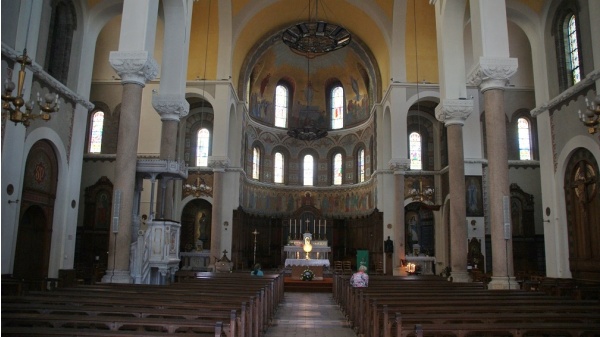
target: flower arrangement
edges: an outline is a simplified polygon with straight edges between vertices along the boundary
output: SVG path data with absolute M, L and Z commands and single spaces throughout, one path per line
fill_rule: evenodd
M 310 281 L 312 280 L 314 276 L 314 272 L 309 269 L 307 269 L 302 272 L 301 277 L 302 281 Z

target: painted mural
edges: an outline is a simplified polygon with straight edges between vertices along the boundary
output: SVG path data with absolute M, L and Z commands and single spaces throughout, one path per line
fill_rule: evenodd
M 262 55 L 253 69 L 250 82 L 249 107 L 249 113 L 252 118 L 266 124 L 274 125 L 275 107 L 275 89 L 278 84 L 285 83 L 290 89 L 290 102 L 288 118 L 288 128 L 309 125 L 314 125 L 321 128 L 329 128 L 330 113 L 336 113 L 327 111 L 328 89 L 334 84 L 339 84 L 344 88 L 345 104 L 343 118 L 345 127 L 355 125 L 368 119 L 370 111 L 369 96 L 369 83 L 364 64 L 352 49 L 344 48 L 309 60 L 292 52 L 282 43 L 276 43 Z
M 243 193 L 241 203 L 246 211 L 250 213 L 263 214 L 289 214 L 295 211 L 303 205 L 313 205 L 321 211 L 323 216 L 329 217 L 344 216 L 356 216 L 368 214 L 372 212 L 375 204 L 374 195 L 374 183 L 346 188 L 318 189 L 318 191 L 300 190 L 283 190 L 279 188 L 272 188 L 246 181 Z

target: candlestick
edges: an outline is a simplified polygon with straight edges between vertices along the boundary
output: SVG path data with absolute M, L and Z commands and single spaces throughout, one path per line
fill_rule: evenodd
M 324 233 L 326 238 L 326 228 L 327 228 L 326 224 L 326 220 L 324 220 Z
M 289 221 L 289 233 L 290 239 L 292 237 L 291 224 L 291 218 Z
M 294 219 L 294 238 L 296 238 L 297 232 L 296 219 Z
M 313 234 L 316 234 L 316 220 L 313 220 Z

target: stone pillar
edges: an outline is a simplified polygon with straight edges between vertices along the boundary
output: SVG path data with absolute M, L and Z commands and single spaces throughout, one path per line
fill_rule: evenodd
M 510 216 L 505 219 L 504 214 L 504 197 L 510 198 L 508 171 L 506 124 L 506 115 L 504 109 L 504 88 L 509 79 L 516 71 L 518 66 L 516 58 L 489 58 L 481 57 L 475 73 L 472 77 L 475 83 L 479 83 L 480 89 L 484 96 L 485 119 L 489 177 L 488 182 L 489 189 L 488 200 L 490 229 L 491 227 L 493 273 L 492 280 L 488 286 L 491 289 L 517 289 L 518 285 L 514 280 L 512 245 L 512 237 L 510 227 Z M 509 227 L 507 239 L 505 237 L 505 223 Z M 510 201 L 507 206 L 510 214 Z
M 449 182 L 450 198 L 450 222 L 451 254 L 450 258 L 451 276 L 454 282 L 469 282 L 469 277 L 467 270 L 467 251 L 468 247 L 467 238 L 466 211 L 464 165 L 463 132 L 462 128 L 465 121 L 473 110 L 473 100 L 464 100 L 444 99 L 436 108 L 436 118 L 445 123 L 448 133 Z
M 228 158 L 218 157 L 214 157 L 210 156 L 208 165 L 213 168 L 213 199 L 212 210 L 211 233 L 211 241 L 210 254 L 211 258 L 219 259 L 222 255 L 221 246 L 221 225 L 223 221 L 223 216 L 222 212 L 223 206 L 223 194 L 225 169 L 229 166 L 229 162 Z M 230 254 L 227 258 L 231 258 Z
M 122 79 L 123 86 L 122 101 L 115 169 L 115 173 L 111 235 L 109 243 L 108 269 L 101 282 L 116 283 L 131 283 L 129 268 L 130 247 L 132 235 L 132 225 L 137 155 L 141 109 L 142 91 L 146 82 L 156 77 L 158 73 L 158 66 L 148 51 L 127 51 L 125 52 L 111 52 L 109 60 L 112 66 Z
M 406 258 L 405 235 L 405 219 L 404 204 L 405 196 L 404 192 L 405 188 L 405 172 L 410 168 L 410 162 L 408 158 L 397 158 L 391 160 L 389 164 L 391 169 L 394 171 L 394 221 L 393 240 L 395 243 L 393 265 L 393 275 L 407 276 L 406 269 L 402 266 L 402 261 Z
M 161 117 L 162 125 L 161 136 L 160 159 L 167 160 L 177 160 L 176 155 L 178 129 L 180 118 L 187 116 L 189 112 L 189 103 L 180 95 L 162 95 L 154 95 L 152 101 L 154 109 L 158 112 Z M 174 202 L 174 185 L 172 180 L 162 182 L 161 187 L 158 193 L 156 208 L 157 218 L 174 220 L 173 208 Z

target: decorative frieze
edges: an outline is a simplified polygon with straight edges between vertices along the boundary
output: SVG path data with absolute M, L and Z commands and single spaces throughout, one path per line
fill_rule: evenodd
M 109 58 L 109 62 L 113 68 L 121 78 L 123 83 L 132 83 L 144 86 L 147 82 L 156 78 L 158 74 L 158 66 L 156 61 L 151 56 L 149 52 L 145 51 L 111 51 Z
M 208 159 L 208 166 L 214 169 L 220 169 L 224 170 L 230 166 L 230 161 L 228 157 L 224 156 L 209 156 Z

